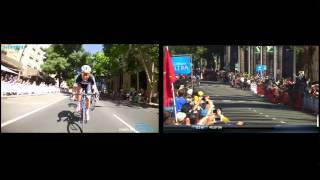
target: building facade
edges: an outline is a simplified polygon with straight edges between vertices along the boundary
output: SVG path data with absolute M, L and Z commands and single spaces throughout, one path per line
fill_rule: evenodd
M 20 72 L 20 76 L 25 77 L 27 77 L 38 76 L 41 71 L 41 66 L 43 63 L 44 56 L 45 54 L 44 49 L 48 48 L 51 44 L 1 44 L 1 64 L 8 67 L 13 70 L 17 72 Z

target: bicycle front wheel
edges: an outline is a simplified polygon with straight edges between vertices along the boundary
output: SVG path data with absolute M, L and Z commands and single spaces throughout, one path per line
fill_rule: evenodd
M 67 125 L 67 129 L 68 133 L 82 133 L 83 132 L 81 127 L 76 123 L 70 123 Z

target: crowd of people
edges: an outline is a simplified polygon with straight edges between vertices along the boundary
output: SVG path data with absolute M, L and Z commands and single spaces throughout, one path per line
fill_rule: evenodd
M 30 82 L 32 81 L 28 80 L 18 79 L 18 76 L 16 75 L 2 73 L 1 76 L 1 96 L 22 95 L 33 95 L 51 93 L 56 93 L 61 92 L 59 88 L 51 84 L 50 85 L 46 84 L 43 82 L 37 84 L 36 81 Z
M 147 91 L 141 88 L 138 90 L 137 90 L 134 88 L 129 88 L 131 89 L 126 91 L 123 89 L 118 90 L 120 91 L 110 91 L 107 95 L 110 99 L 115 100 L 126 100 L 130 102 L 139 103 L 148 103 L 150 98 L 150 92 Z M 153 92 L 152 96 L 151 97 L 151 103 L 159 103 L 159 95 L 157 92 Z M 101 94 L 104 95 L 105 93 Z
M 270 102 L 278 104 L 278 103 L 290 106 L 298 110 L 309 110 L 318 113 L 319 86 L 319 82 L 312 82 L 304 76 L 303 72 L 296 76 L 295 81 L 291 77 L 279 79 L 276 82 L 271 75 L 262 76 L 258 74 L 239 73 L 229 72 L 227 74 L 229 82 L 231 87 L 239 88 L 245 90 L 251 90 L 255 94 L 262 97 L 266 97 Z
M 176 95 L 175 102 L 172 101 L 170 107 L 164 107 L 164 125 L 212 125 L 221 123 L 226 124 L 232 123 L 222 112 L 222 108 L 219 106 L 214 104 L 214 101 L 208 96 L 204 95 L 204 91 L 199 91 L 195 92 L 191 89 L 181 87 L 176 91 Z M 237 125 L 242 125 L 244 122 L 237 122 Z M 174 109 L 174 103 L 175 105 L 175 112 Z
M 227 72 L 223 70 L 216 71 L 213 79 L 218 80 L 222 82 L 229 83 L 231 87 L 247 90 L 259 96 L 267 98 L 271 103 L 287 105 L 296 109 L 297 110 L 306 110 L 318 114 L 319 96 L 319 82 L 312 82 L 301 73 L 295 77 L 295 81 L 290 77 L 280 79 L 276 81 L 274 80 L 272 75 L 266 75 L 262 76 L 258 73 L 255 74 Z M 187 87 L 188 78 L 185 76 L 176 76 L 177 80 L 174 85 L 175 93 L 175 102 L 171 101 L 171 105 L 168 107 L 164 107 L 164 125 L 210 125 L 218 123 L 216 122 L 227 123 L 231 123 L 227 117 L 223 115 L 221 107 L 216 106 L 212 100 L 201 91 L 195 92 Z M 201 77 L 199 72 L 195 71 L 194 78 L 197 79 Z M 243 122 L 239 121 L 236 125 L 243 125 Z M 174 104 L 176 108 L 174 112 Z M 208 74 L 206 74 L 206 75 L 208 79 Z

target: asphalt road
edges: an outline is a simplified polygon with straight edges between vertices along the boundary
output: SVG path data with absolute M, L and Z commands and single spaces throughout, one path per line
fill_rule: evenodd
M 1 98 L 1 133 L 68 133 L 67 128 L 68 124 L 78 124 L 84 133 L 159 133 L 159 109 L 152 107 L 142 107 L 123 101 L 116 101 L 102 100 L 97 103 L 94 111 L 90 112 L 90 121 L 84 125 L 83 130 L 79 118 L 79 114 L 73 112 L 75 111 L 76 103 L 70 99 L 68 95 L 58 93 L 58 94 L 19 97 Z
M 319 133 L 319 129 L 317 126 L 318 116 L 300 111 L 296 111 L 286 106 L 279 104 L 274 104 L 270 103 L 264 98 L 256 96 L 250 91 L 246 91 L 234 88 L 231 88 L 229 84 L 225 84 L 217 81 L 216 82 L 210 81 L 201 81 L 200 86 L 194 86 L 194 91 L 201 90 L 213 100 L 215 107 L 220 106 L 224 115 L 229 118 L 230 122 L 229 124 L 221 123 L 218 122 L 210 126 L 203 126 L 193 125 L 189 126 L 183 125 L 178 126 L 174 125 L 170 126 L 163 126 L 164 133 L 204 133 L 208 132 L 219 133 L 298 133 Z M 243 121 L 243 125 L 236 124 Z
M 243 127 L 291 127 L 295 126 L 304 127 L 315 127 L 317 124 L 317 118 L 315 115 L 293 110 L 288 107 L 281 104 L 273 104 L 268 102 L 263 98 L 255 96 L 251 91 L 246 91 L 234 88 L 232 88 L 228 85 L 218 82 L 201 82 L 200 87 L 196 88 L 203 91 L 205 95 L 209 95 L 214 102 L 214 104 L 220 106 L 224 115 L 228 117 L 231 121 L 235 122 L 239 121 L 243 121 L 244 123 Z

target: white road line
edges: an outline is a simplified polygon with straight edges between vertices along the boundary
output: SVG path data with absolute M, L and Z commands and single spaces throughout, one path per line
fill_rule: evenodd
M 271 118 L 274 120 L 276 120 L 276 118 Z
M 269 115 L 265 115 L 265 117 L 269 117 Z
M 130 125 L 123 120 L 119 117 L 117 115 L 113 114 L 113 116 L 117 118 L 118 120 L 124 124 L 134 132 L 137 133 L 139 133 L 139 131 L 138 131 Z
M 317 127 L 319 127 L 319 113 L 317 116 Z
M 261 115 L 264 113 L 259 113 Z
M 63 97 L 63 98 L 56 101 L 54 101 L 54 102 L 39 108 L 35 110 L 25 114 L 17 117 L 13 119 L 7 121 L 1 124 L 1 128 L 6 126 L 23 118 L 28 116 L 32 114 L 48 107 L 54 104 L 67 98 L 69 97 Z

